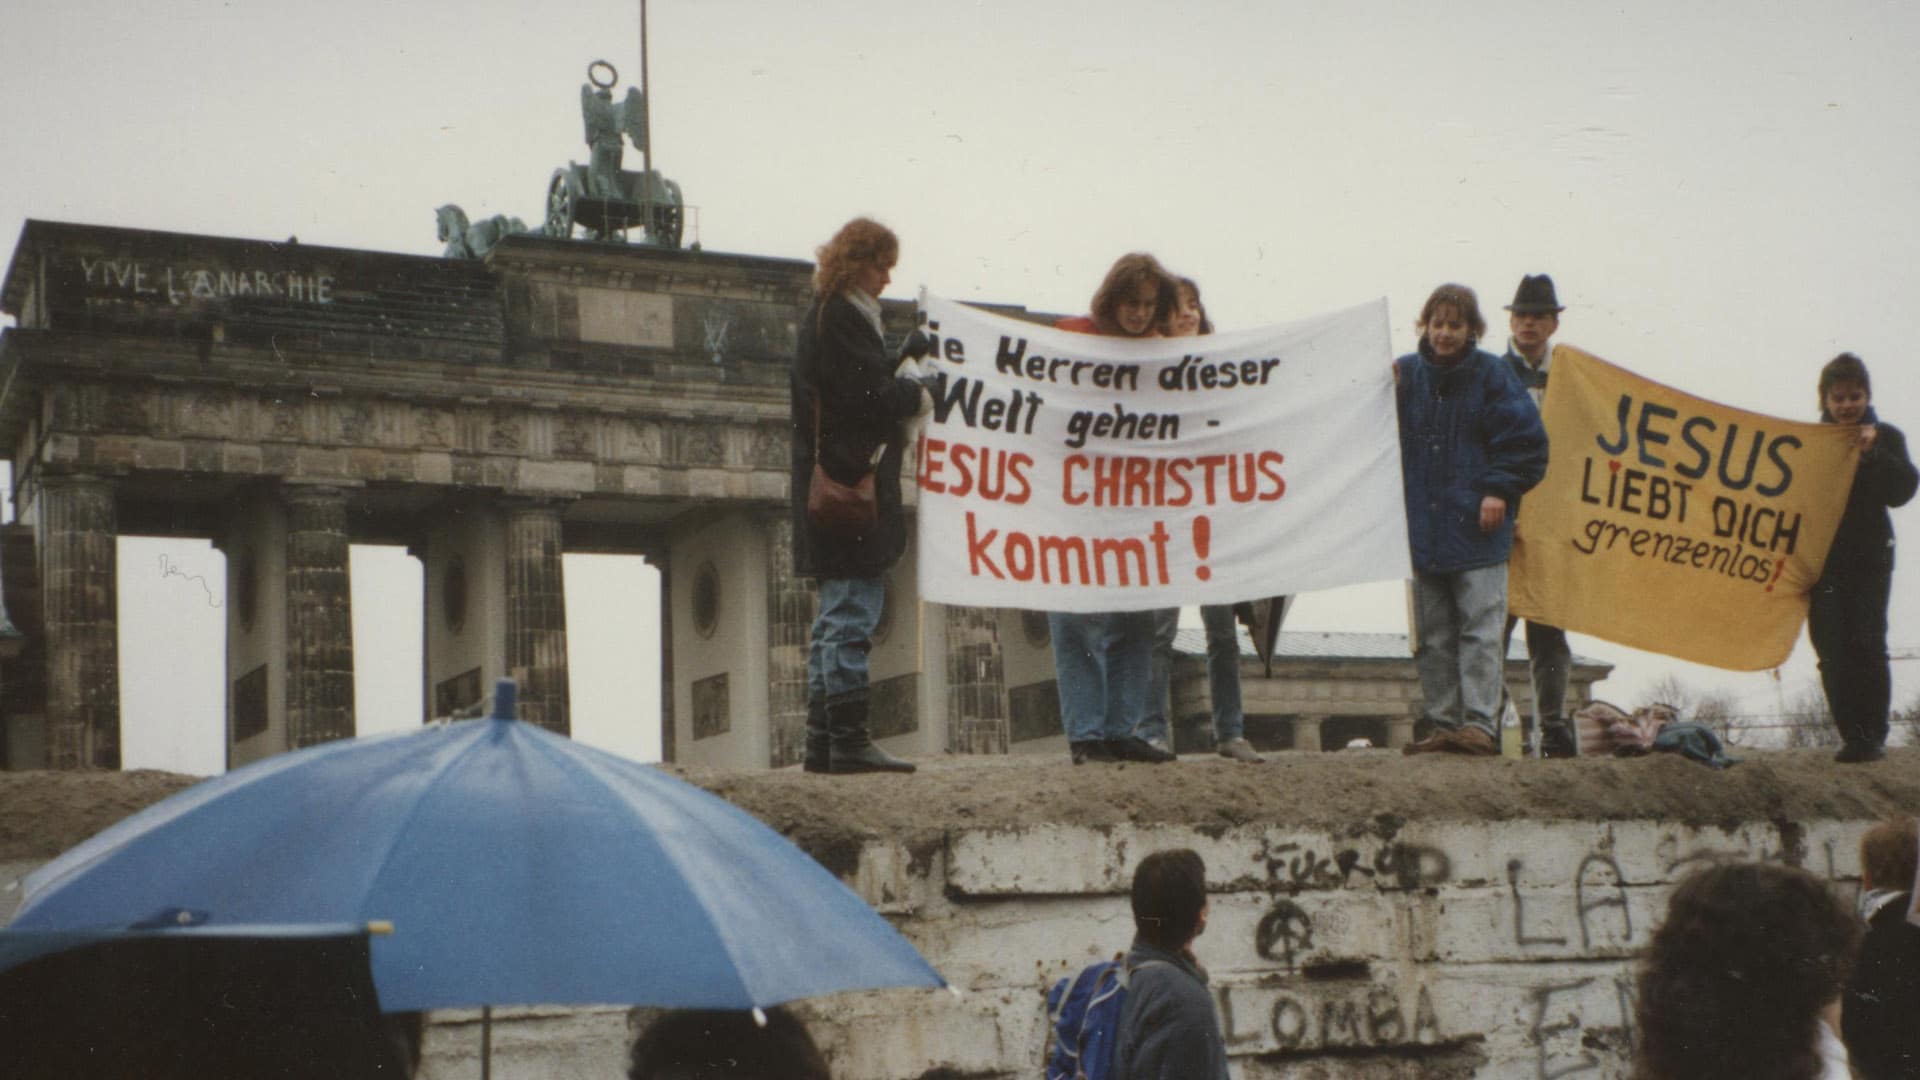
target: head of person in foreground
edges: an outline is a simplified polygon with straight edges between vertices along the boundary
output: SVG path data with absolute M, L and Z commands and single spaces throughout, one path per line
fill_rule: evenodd
M 1663 924 L 1655 931 L 1639 972 L 1635 1027 L 1639 1037 L 1634 1075 L 1642 1080 L 1704 1080 L 1721 1077 L 1748 1080 L 1795 1080 L 1819 1077 L 1822 1066 L 1817 1050 L 1821 1015 L 1841 997 L 1857 940 L 1856 921 L 1827 884 L 1803 870 L 1767 863 L 1723 863 L 1696 871 L 1673 890 Z

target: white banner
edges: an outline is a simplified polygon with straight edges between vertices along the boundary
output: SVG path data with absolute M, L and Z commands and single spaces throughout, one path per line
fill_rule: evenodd
M 920 595 L 930 601 L 973 606 L 1087 612 L 1234 602 L 1410 575 L 1386 301 L 1260 330 L 1173 339 L 1130 339 L 1073 333 L 999 316 L 922 293 L 922 328 L 934 342 L 935 406 L 917 437 Z

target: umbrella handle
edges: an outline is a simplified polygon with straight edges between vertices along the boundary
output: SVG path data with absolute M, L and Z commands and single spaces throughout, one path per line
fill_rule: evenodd
M 517 720 L 517 708 L 518 684 L 514 678 L 501 678 L 496 680 L 493 698 L 493 709 L 488 719 L 501 720 Z

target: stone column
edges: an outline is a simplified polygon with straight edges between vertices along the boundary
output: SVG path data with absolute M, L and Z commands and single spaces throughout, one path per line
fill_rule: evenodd
M 286 485 L 281 492 L 287 511 L 286 591 L 286 717 L 287 749 L 297 749 L 355 735 L 354 678 L 346 489 L 324 485 Z
M 769 639 L 768 688 L 770 767 L 778 767 L 799 762 L 803 758 L 808 686 L 808 659 L 811 631 L 818 604 L 817 592 L 811 580 L 794 575 L 792 523 L 788 514 L 767 517 L 768 563 L 768 635 Z
M 953 753 L 1004 754 L 1009 751 L 1010 733 L 1009 712 L 1002 653 L 998 637 L 998 612 L 993 609 L 944 605 L 947 647 L 946 664 L 948 746 Z
M 660 701 L 661 751 L 663 763 L 672 764 L 677 758 L 675 715 L 675 701 L 676 689 L 673 658 L 672 581 L 672 568 L 663 545 L 659 551 L 646 553 L 647 561 L 656 567 L 660 577 L 658 595 L 659 599 Z
M 1298 716 L 1292 721 L 1293 749 L 1303 751 L 1317 751 L 1324 750 L 1323 729 L 1326 716 Z
M 117 525 L 113 485 L 105 479 L 88 476 L 40 476 L 36 501 L 47 668 L 47 766 L 54 769 L 117 769 L 120 765 L 120 732 L 117 649 Z
M 562 735 L 570 735 L 570 717 L 566 625 L 563 582 L 561 513 L 558 504 L 546 502 L 511 503 L 506 509 L 505 543 L 507 627 L 506 662 L 509 674 L 519 682 L 519 717 Z

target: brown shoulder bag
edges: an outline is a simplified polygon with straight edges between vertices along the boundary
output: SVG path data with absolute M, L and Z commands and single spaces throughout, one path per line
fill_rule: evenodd
M 814 422 L 814 463 L 808 489 L 807 518 L 815 527 L 830 534 L 853 535 L 871 532 L 877 525 L 877 507 L 874 484 L 875 472 L 870 468 L 853 484 L 844 484 L 832 478 L 821 464 L 820 409 L 817 391 L 813 402 Z

